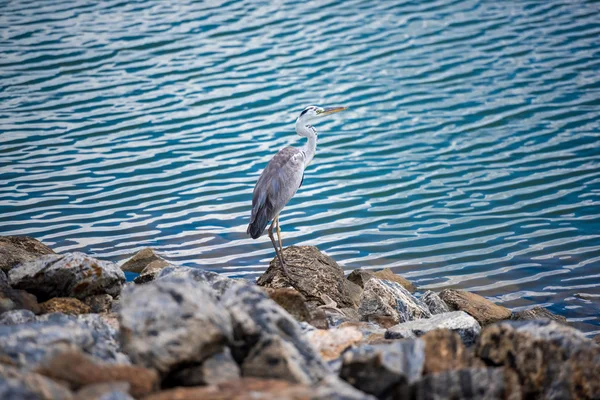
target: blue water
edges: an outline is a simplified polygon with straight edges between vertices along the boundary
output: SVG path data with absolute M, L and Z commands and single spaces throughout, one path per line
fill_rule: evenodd
M 303 144 L 294 131 L 294 119 L 307 104 L 344 105 L 351 108 L 316 125 L 320 133 L 317 156 L 307 171 L 302 188 L 281 215 L 285 244 L 316 245 L 348 269 L 390 267 L 427 289 L 466 288 L 515 309 L 537 305 L 547 306 L 591 334 L 600 332 L 600 3 L 578 1 L 463 1 L 403 2 L 381 1 L 266 2 L 252 1 L 0 1 L 0 235 L 32 235 L 61 252 L 78 250 L 118 262 L 149 245 L 174 262 L 252 278 L 260 275 L 274 254 L 268 237 L 253 241 L 245 235 L 253 186 L 270 157 L 283 146 Z

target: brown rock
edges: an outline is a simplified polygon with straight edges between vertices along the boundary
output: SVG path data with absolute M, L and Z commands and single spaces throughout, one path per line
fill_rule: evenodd
M 600 345 L 600 334 L 596 335 L 596 336 L 592 338 L 592 341 Z
M 534 307 L 534 308 L 517 312 L 513 312 L 511 316 L 511 320 L 525 320 L 548 319 L 553 320 L 562 323 L 568 323 L 565 317 L 554 314 L 548 310 L 542 307 Z
M 425 343 L 425 353 L 424 374 L 431 374 L 451 370 L 456 370 L 466 368 L 471 366 L 472 355 L 466 349 L 461 338 L 458 334 L 447 329 L 438 329 L 429 332 L 421 337 Z
M 47 246 L 32 237 L 24 236 L 0 236 L 0 269 L 7 272 L 15 266 L 23 262 L 32 260 L 42 255 L 51 254 L 55 254 L 55 252 Z
M 388 268 L 383 269 L 374 273 L 375 277 L 383 280 L 387 280 L 399 283 L 401 285 L 405 288 L 411 293 L 414 293 L 418 288 L 411 282 L 401 276 L 394 273 Z
M 37 314 L 40 310 L 36 296 L 33 295 L 23 290 L 18 290 L 14 289 L 9 285 L 7 277 L 3 270 L 0 269 L 0 313 L 11 310 L 17 310 L 22 309 L 29 310 Z
M 483 297 L 476 294 L 461 290 L 445 289 L 440 294 L 441 299 L 447 303 L 451 310 L 461 310 L 469 314 L 474 318 L 482 325 L 488 325 L 497 321 L 509 319 L 511 316 L 511 311 L 505 307 L 497 305 Z
M 66 382 L 71 388 L 76 390 L 85 386 L 101 383 L 116 382 L 129 382 L 131 394 L 135 397 L 140 397 L 153 392 L 158 385 L 158 375 L 156 371 L 132 365 L 99 363 L 76 349 L 59 352 L 36 369 L 36 372 L 57 381 Z
M 44 314 L 59 312 L 72 315 L 86 314 L 91 312 L 91 308 L 79 300 L 75 298 L 63 298 L 57 297 L 49 300 L 40 304 L 41 313 Z
M 106 312 L 110 311 L 112 306 L 113 301 L 113 297 L 108 294 L 99 294 L 101 295 L 96 295 L 85 298 L 84 301 L 85 304 L 90 307 L 92 313 L 99 313 Z
M 283 250 L 286 266 L 290 274 L 292 281 L 283 276 L 277 256 L 272 260 L 268 269 L 256 282 L 260 286 L 275 288 L 283 288 L 291 286 L 298 290 L 310 302 L 314 302 L 318 304 L 324 304 L 323 295 L 329 296 L 339 307 L 357 307 L 356 298 L 356 290 L 349 285 L 353 284 L 345 279 L 343 269 L 330 257 L 320 252 L 315 246 L 291 246 Z
M 362 269 L 355 269 L 348 275 L 347 279 L 362 288 L 364 288 L 364 284 L 370 279 L 376 275 L 371 271 Z
M 264 289 L 269 297 L 282 307 L 296 319 L 301 322 L 307 322 L 311 320 L 311 314 L 306 303 L 306 298 L 301 293 L 294 289 L 290 288 L 279 288 L 275 289 L 266 287 Z
M 29 399 L 52 400 L 71 400 L 73 397 L 71 391 L 62 385 L 36 373 L 27 372 L 11 366 L 0 364 L 0 391 L 4 399 Z
M 331 361 L 339 358 L 346 349 L 362 340 L 363 336 L 359 329 L 352 327 L 346 327 L 344 328 L 340 328 L 328 330 L 323 330 L 319 329 L 307 332 L 306 337 L 311 344 L 318 350 L 325 361 Z
M 125 262 L 121 267 L 121 270 L 128 272 L 141 273 L 148 267 L 152 266 L 151 268 L 155 270 L 160 269 L 170 264 L 169 263 L 154 253 L 154 251 L 150 248 L 144 248 L 137 253 L 130 259 Z M 147 273 L 151 272 L 149 269 Z

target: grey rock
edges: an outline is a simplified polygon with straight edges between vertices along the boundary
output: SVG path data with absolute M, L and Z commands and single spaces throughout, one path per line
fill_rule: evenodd
M 0 399 L 11 400 L 71 400 L 73 397 L 69 389 L 43 376 L 31 372 L 20 370 L 11 366 L 0 364 Z
M 116 331 L 108 325 L 97 315 L 92 314 L 76 316 L 65 315 L 56 313 L 43 315 L 30 322 L 14 325 L 6 325 L 0 326 L 0 353 L 2 353 L 16 365 L 26 369 L 36 368 L 43 360 L 68 346 L 74 346 L 86 353 L 109 363 L 129 363 L 128 357 L 120 352 L 119 344 L 116 339 Z
M 224 348 L 222 352 L 213 355 L 204 361 L 199 365 L 190 366 L 177 371 L 173 373 L 169 376 L 168 380 L 163 383 L 163 386 L 171 387 L 180 386 L 190 386 L 211 385 L 231 381 L 240 378 L 241 374 L 240 368 L 233 358 L 228 348 Z
M 7 311 L 1 314 L 0 315 L 0 325 L 15 325 L 22 324 L 33 321 L 37 318 L 34 313 L 28 310 L 22 310 L 17 310 Z
M 344 352 L 340 377 L 348 382 L 361 391 L 383 398 L 389 393 L 416 381 L 422 376 L 425 359 L 425 346 L 423 341 L 419 339 L 400 341 L 388 344 L 366 345 Z
M 385 268 L 382 270 L 374 272 L 375 277 L 382 280 L 386 280 L 398 283 L 401 285 L 411 293 L 414 293 L 418 288 L 411 282 L 405 278 L 401 276 L 396 274 L 388 268 Z
M 433 314 L 440 314 L 450 312 L 448 305 L 434 292 L 428 290 L 422 295 L 421 299 L 428 307 L 432 315 Z
M 93 313 L 98 313 L 107 312 L 111 310 L 113 301 L 113 297 L 108 294 L 103 294 L 87 297 L 84 301 L 85 304 L 88 305 Z
M 80 299 L 84 299 L 89 296 L 106 293 L 114 296 L 118 295 L 125 280 L 123 272 L 112 262 L 102 261 L 78 252 L 56 255 L 46 255 L 19 265 L 9 272 L 9 281 L 14 288 L 26 290 L 36 295 L 39 301 L 44 301 L 54 297 L 74 297 Z
M 40 313 L 40 308 L 35 296 L 23 290 L 16 290 L 11 287 L 8 281 L 8 278 L 3 270 L 0 269 L 0 313 L 7 311 L 23 309 L 29 310 L 35 313 Z
M 354 283 L 362 288 L 363 288 L 367 281 L 374 277 L 375 277 L 375 275 L 372 271 L 366 270 L 360 268 L 354 270 L 348 275 L 347 279 Z
M 129 393 L 128 394 L 130 385 L 125 382 L 111 382 L 109 383 L 100 383 L 86 386 L 77 392 L 76 399 L 87 400 L 135 400 Z
M 302 328 L 296 320 L 282 308 L 273 301 L 257 286 L 236 283 L 224 293 L 222 301 L 232 317 L 234 332 L 235 344 L 233 354 L 238 363 L 245 363 L 245 359 L 249 357 L 256 359 L 260 357 L 259 350 L 272 351 L 279 354 L 279 360 L 288 359 L 293 359 L 299 371 L 294 375 L 298 377 L 308 377 L 312 383 L 316 383 L 331 372 L 318 353 L 304 337 Z M 246 370 L 250 367 L 246 363 Z
M 157 280 L 170 279 L 187 279 L 203 283 L 212 289 L 217 299 L 220 299 L 224 292 L 236 282 L 241 282 L 238 280 L 231 279 L 217 273 L 197 268 L 170 266 L 160 271 L 156 278 Z
M 373 317 L 380 317 L 384 316 L 391 317 L 395 323 L 410 321 L 422 318 L 430 318 L 431 314 L 427 305 L 413 296 L 408 290 L 398 283 L 376 278 L 371 278 L 365 285 L 364 290 L 360 298 L 360 304 L 358 310 L 362 320 L 368 321 Z
M 563 323 L 566 323 L 567 321 L 565 317 L 554 314 L 545 308 L 541 307 L 534 307 L 534 308 L 517 312 L 513 312 L 511 316 L 511 320 L 529 320 L 544 319 L 548 319 Z
M 502 368 L 472 368 L 444 372 L 428 375 L 413 385 L 413 398 L 426 400 L 465 399 L 492 400 L 509 399 L 508 392 L 513 389 L 506 387 L 504 372 Z M 404 393 L 394 393 L 393 396 L 399 397 Z
M 144 269 L 154 262 L 153 268 L 160 268 L 160 266 L 165 266 L 169 264 L 166 260 L 155 254 L 155 252 L 150 248 L 144 248 L 138 252 L 131 258 L 121 265 L 121 270 L 123 271 L 137 273 L 142 273 Z
M 314 302 L 318 304 L 323 304 L 323 294 L 333 300 L 339 308 L 348 307 L 357 307 L 360 288 L 344 278 L 344 270 L 330 257 L 320 252 L 315 246 L 290 246 L 283 250 L 286 266 L 291 275 L 292 282 L 282 274 L 277 257 L 272 260 L 268 269 L 256 282 L 260 286 L 275 288 L 283 288 L 291 286 L 300 292 L 310 302 Z
M 39 241 L 31 237 L 25 236 L 0 236 L 0 270 L 7 272 L 14 267 L 24 262 L 33 260 L 43 255 L 51 254 L 55 254 L 53 250 Z
M 200 363 L 205 359 L 218 352 L 230 341 L 232 334 L 231 320 L 228 315 L 216 301 L 212 290 L 205 284 L 188 279 L 172 278 L 158 280 L 144 285 L 129 287 L 122 292 L 121 299 L 121 308 L 119 312 L 121 335 L 121 342 L 125 351 L 131 358 L 134 363 L 143 365 L 149 368 L 154 368 L 162 374 L 166 375 L 186 364 L 192 365 Z
M 428 319 L 422 319 L 402 323 L 390 328 L 386 331 L 385 338 L 388 339 L 413 338 L 421 336 L 428 332 L 437 329 L 448 329 L 458 334 L 466 345 L 470 345 L 474 343 L 479 336 L 481 331 L 481 327 L 475 319 L 463 311 L 458 311 L 435 315 Z

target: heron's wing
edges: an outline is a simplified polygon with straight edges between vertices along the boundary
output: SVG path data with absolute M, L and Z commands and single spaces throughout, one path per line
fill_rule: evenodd
M 263 171 L 254 189 L 252 204 L 252 212 L 248 232 L 255 238 L 261 235 L 269 221 L 273 219 L 284 207 L 294 195 L 301 184 L 303 175 L 306 155 L 302 150 L 291 147 L 286 147 L 278 152 L 271 160 L 267 166 Z

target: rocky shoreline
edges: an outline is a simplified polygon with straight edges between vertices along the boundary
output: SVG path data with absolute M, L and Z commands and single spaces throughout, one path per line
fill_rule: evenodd
M 347 277 L 335 261 L 314 247 L 290 247 L 283 250 L 291 279 L 282 275 L 276 258 L 257 282 L 228 278 L 213 272 L 172 265 L 147 248 L 120 266 L 79 253 L 58 254 L 32 237 L 0 237 L 0 399 L 144 399 L 151 400 L 182 399 L 600 399 L 600 345 L 568 325 L 566 320 L 540 307 L 516 313 L 475 294 L 453 289 L 419 292 L 414 284 L 388 270 L 378 271 L 354 270 Z M 127 282 L 123 271 L 140 274 L 131 282 Z

